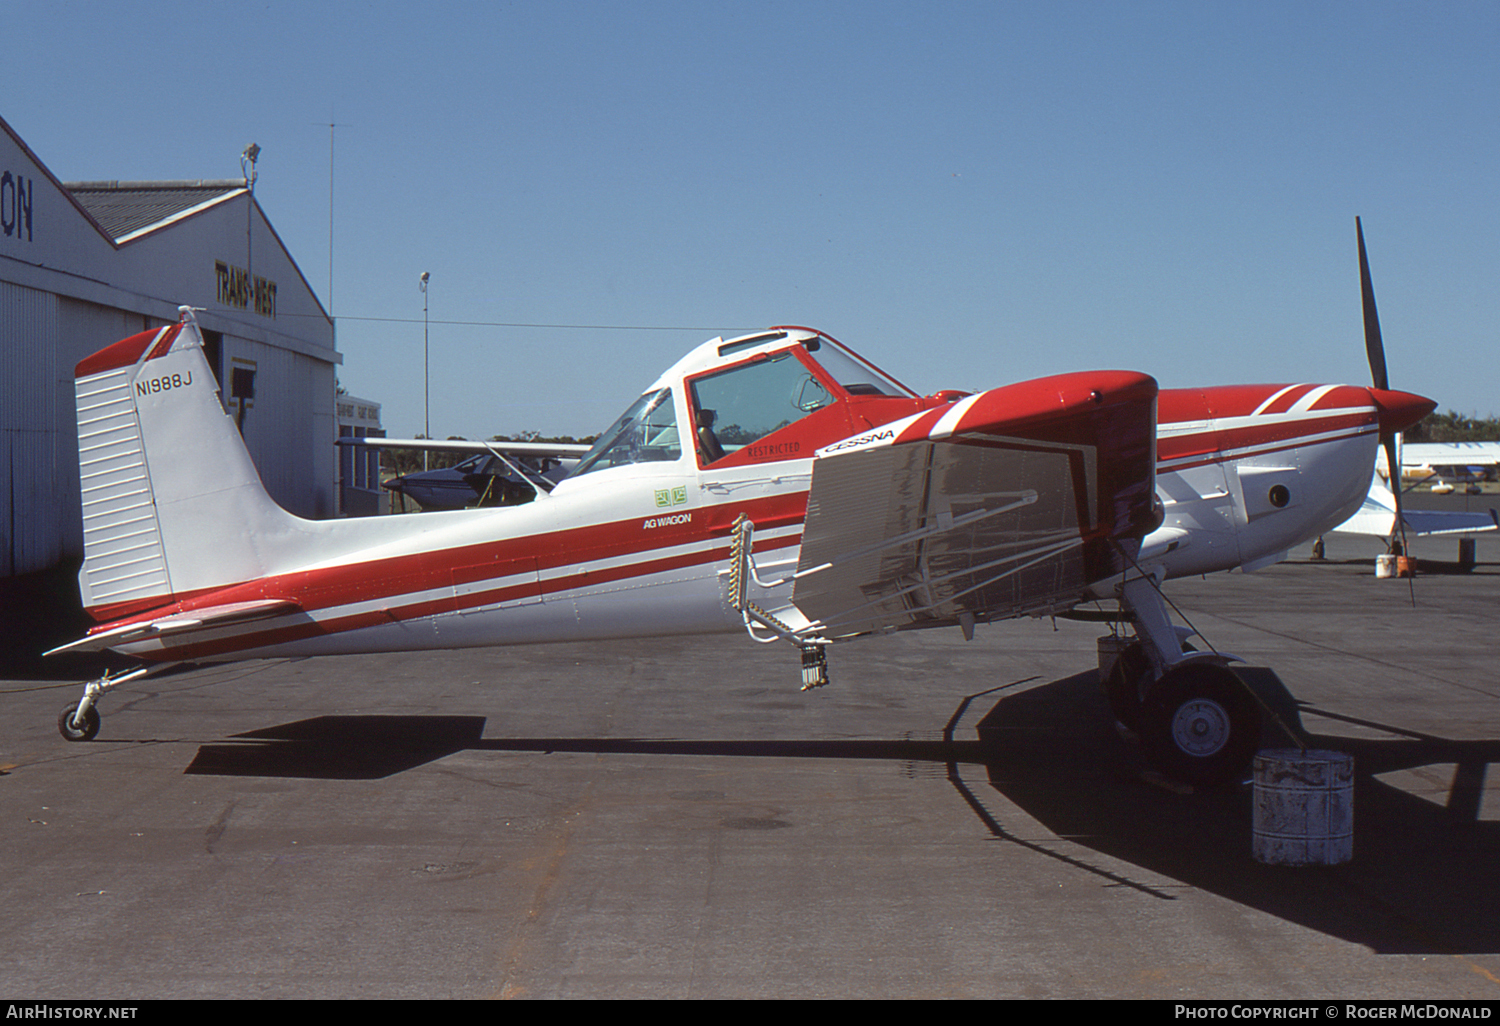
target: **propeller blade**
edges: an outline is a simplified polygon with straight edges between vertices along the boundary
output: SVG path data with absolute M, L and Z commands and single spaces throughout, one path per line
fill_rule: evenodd
M 1386 361 L 1361 221 L 1357 215 L 1356 221 L 1366 348 L 1374 387 L 1371 394 L 1381 414 L 1381 443 L 1384 447 L 1395 509 L 1396 527 L 1390 542 L 1390 549 L 1395 552 L 1399 536 L 1399 555 L 1408 556 L 1404 516 L 1402 506 L 1401 470 L 1397 442 L 1399 432 L 1436 406 L 1422 397 L 1390 391 Z M 1414 587 L 1409 579 L 1412 605 L 1415 606 Z
M 1356 217 L 1364 322 L 1367 355 L 1375 388 L 1385 390 L 1389 388 L 1387 369 L 1376 305 L 1360 218 Z

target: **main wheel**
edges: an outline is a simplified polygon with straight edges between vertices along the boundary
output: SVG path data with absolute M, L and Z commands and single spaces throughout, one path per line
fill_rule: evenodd
M 1243 683 L 1229 670 L 1213 663 L 1194 663 L 1171 670 L 1149 693 L 1142 707 L 1141 732 L 1149 760 L 1163 773 L 1201 786 L 1228 783 L 1244 770 L 1259 744 L 1260 715 L 1254 698 Z
M 63 739 L 76 742 L 92 740 L 99 732 L 101 721 L 98 711 L 93 705 L 89 707 L 83 717 L 82 727 L 74 726 L 74 717 L 77 710 L 77 703 L 65 707 L 59 716 L 58 727 Z

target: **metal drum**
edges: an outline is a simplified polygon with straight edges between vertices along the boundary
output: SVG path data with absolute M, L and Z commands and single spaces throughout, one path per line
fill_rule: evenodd
M 1266 750 L 1257 754 L 1253 762 L 1254 786 L 1253 843 L 1256 861 L 1274 865 L 1336 865 L 1351 862 L 1353 835 L 1353 758 L 1347 754 L 1329 750 Z

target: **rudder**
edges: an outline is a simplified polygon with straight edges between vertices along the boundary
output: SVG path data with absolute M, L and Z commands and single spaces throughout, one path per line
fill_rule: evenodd
M 235 427 L 219 401 L 218 384 L 202 352 L 202 337 L 190 310 L 185 307 L 180 323 L 129 337 L 87 357 L 75 369 L 85 561 L 78 577 L 84 607 L 95 619 L 105 620 L 152 608 L 206 589 L 262 576 L 271 570 L 255 539 L 295 521 L 269 497 Z

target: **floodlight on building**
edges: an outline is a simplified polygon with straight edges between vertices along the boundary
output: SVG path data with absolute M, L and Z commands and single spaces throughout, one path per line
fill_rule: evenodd
M 244 149 L 241 158 L 242 171 L 247 187 L 253 189 L 256 176 L 256 164 L 261 148 L 253 142 Z

